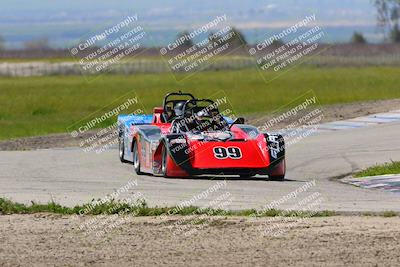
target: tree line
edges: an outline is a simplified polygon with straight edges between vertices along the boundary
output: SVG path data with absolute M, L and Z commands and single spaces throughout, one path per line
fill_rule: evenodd
M 384 37 L 384 41 L 389 42 L 396 43 L 400 43 L 400 30 L 399 26 L 400 22 L 400 0 L 373 0 L 373 3 L 377 11 L 377 25 L 379 29 L 383 32 Z M 363 35 L 359 32 L 354 32 L 350 42 L 357 43 L 366 43 L 366 40 Z

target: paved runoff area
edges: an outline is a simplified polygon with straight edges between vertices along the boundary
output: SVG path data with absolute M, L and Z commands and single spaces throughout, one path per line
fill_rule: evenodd
M 0 196 L 9 198 L 14 201 L 29 203 L 33 201 L 45 203 L 52 200 L 68 206 L 89 202 L 95 199 L 102 199 L 111 194 L 119 198 L 125 199 L 139 196 L 151 206 L 172 206 L 184 203 L 199 206 L 206 206 L 224 199 L 224 209 L 272 208 L 289 208 L 298 209 L 303 200 L 313 200 L 314 209 L 344 211 L 400 211 L 399 179 L 391 177 L 364 179 L 359 182 L 358 187 L 343 183 L 337 180 L 369 166 L 395 160 L 400 160 L 400 110 L 372 115 L 349 120 L 322 124 L 315 133 L 287 147 L 287 179 L 282 182 L 269 181 L 267 177 L 257 177 L 250 179 L 241 179 L 237 177 L 200 177 L 180 179 L 170 179 L 145 175 L 137 176 L 134 172 L 131 164 L 123 164 L 119 162 L 117 149 L 111 149 L 99 154 L 84 151 L 79 148 L 46 149 L 29 151 L 0 151 Z M 377 186 L 385 190 L 375 190 Z

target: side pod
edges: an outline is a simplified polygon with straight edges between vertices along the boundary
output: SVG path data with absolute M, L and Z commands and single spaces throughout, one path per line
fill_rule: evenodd
M 270 166 L 272 167 L 280 163 L 285 157 L 285 142 L 283 136 L 279 134 L 272 134 L 264 133 L 264 137 L 265 137 L 267 143 L 268 151 L 270 158 Z

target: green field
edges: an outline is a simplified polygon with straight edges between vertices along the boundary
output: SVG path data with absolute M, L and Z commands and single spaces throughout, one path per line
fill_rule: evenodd
M 179 82 L 171 73 L 160 74 L 116 75 L 103 75 L 89 82 L 82 76 L 60 76 L 16 78 L 0 78 L 0 139 L 6 139 L 18 137 L 41 135 L 52 133 L 66 132 L 68 127 L 81 119 L 102 108 L 129 92 L 135 92 L 148 113 L 156 105 L 160 105 L 163 95 L 168 92 L 180 90 L 192 92 L 201 97 L 211 97 L 217 90 L 226 94 L 235 112 L 242 114 L 269 112 L 289 103 L 303 93 L 313 90 L 322 105 L 380 99 L 400 98 L 400 72 L 398 68 L 386 67 L 340 68 L 323 68 L 299 67 L 284 73 L 279 78 L 267 83 L 261 78 L 260 73 L 255 70 L 237 71 L 201 72 Z
M 393 162 L 383 164 L 381 165 L 376 165 L 361 171 L 355 174 L 354 177 L 362 177 L 373 176 L 391 174 L 400 174 L 400 162 L 398 161 L 391 161 Z

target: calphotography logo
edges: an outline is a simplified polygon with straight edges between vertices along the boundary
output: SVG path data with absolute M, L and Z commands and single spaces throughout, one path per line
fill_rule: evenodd
M 259 125 L 258 129 L 263 132 L 271 132 L 281 134 L 285 139 L 285 143 L 286 147 L 289 147 L 300 142 L 306 138 L 317 133 L 324 118 L 324 113 L 322 108 L 314 91 L 312 90 L 293 100 L 289 103 L 274 111 L 271 115 L 267 116 L 267 120 L 263 121 L 259 120 L 255 123 Z
M 200 193 L 194 195 L 190 199 L 182 201 L 174 208 L 169 210 L 160 216 L 161 220 L 168 221 L 169 217 L 176 214 L 180 214 L 187 210 L 190 211 L 186 216 L 173 223 L 168 226 L 174 237 L 179 238 L 187 238 L 195 234 L 199 234 L 203 229 L 209 225 L 215 220 L 214 216 L 218 215 L 222 216 L 226 214 L 225 210 L 234 200 L 234 196 L 232 196 L 230 192 L 225 189 L 227 184 L 226 180 L 216 183 Z M 222 193 L 217 193 L 221 190 L 226 191 Z M 215 197 L 216 194 L 220 194 L 219 195 Z
M 231 53 L 244 45 L 241 35 L 236 29 L 231 26 L 227 25 L 228 21 L 227 14 L 222 14 L 224 15 L 217 16 L 212 20 L 205 24 L 189 32 L 182 32 L 175 41 L 160 49 L 160 53 L 170 67 L 172 72 L 181 75 L 175 75 L 176 80 L 182 80 L 190 76 L 197 71 L 203 70 L 210 66 L 215 60 Z
M 122 225 L 133 221 L 133 218 L 139 215 L 141 207 L 146 200 L 142 192 L 136 190 L 138 184 L 137 180 L 133 180 L 122 186 L 110 194 L 93 201 L 87 205 L 78 210 L 78 215 L 74 215 L 75 220 L 79 222 L 79 230 L 83 232 L 86 235 L 94 235 L 97 237 L 102 237 L 106 234 L 109 233 Z M 91 218 L 84 217 L 84 215 L 93 214 L 97 213 L 102 214 Z
M 290 230 L 295 228 L 306 219 L 315 216 L 320 210 L 321 204 L 325 201 L 320 192 L 307 192 L 317 185 L 315 180 L 311 180 L 293 191 L 276 200 L 272 201 L 256 212 L 250 215 L 252 218 L 256 219 L 272 211 L 276 212 L 275 216 L 264 220 L 258 227 L 261 237 L 272 236 L 279 236 Z
M 303 266 L 400 266 L 400 0 L 320 0 L 305 1 L 293 0 L 243 1 L 221 0 L 118 1 L 100 0 L 74 1 L 5 0 L 0 3 L 0 266 Z
M 100 74 L 106 72 L 112 71 L 112 67 L 116 68 L 125 64 L 123 60 L 141 53 L 145 48 L 143 44 L 148 36 L 148 35 L 144 28 L 140 23 L 138 14 L 132 14 L 134 15 L 129 15 L 117 23 L 96 33 L 93 33 L 82 42 L 76 45 L 70 50 L 71 54 L 79 63 L 83 74 L 86 75 Z M 94 78 L 87 78 L 92 80 Z
M 118 116 L 123 114 L 144 115 L 144 107 L 140 102 L 138 97 L 133 91 L 118 98 L 111 103 L 72 125 L 67 128 L 72 138 L 79 140 L 79 147 L 85 152 L 94 152 L 98 154 L 118 146 L 121 135 L 126 133 L 121 133 L 117 120 Z
M 304 19 L 281 31 L 265 38 L 264 40 L 258 43 L 253 47 L 248 50 L 249 54 L 255 58 L 259 70 L 266 81 L 270 81 L 278 77 L 283 70 L 287 70 L 297 64 L 299 64 L 306 59 L 321 52 L 320 43 L 327 37 L 326 33 L 318 23 L 316 14 L 311 14 L 304 17 Z

